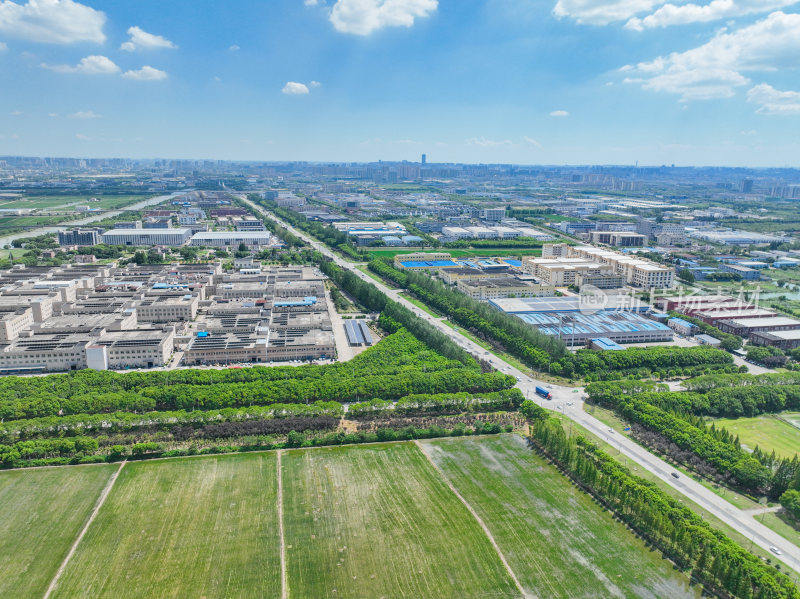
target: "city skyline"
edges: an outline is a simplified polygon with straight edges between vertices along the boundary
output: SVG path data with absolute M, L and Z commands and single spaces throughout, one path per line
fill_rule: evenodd
M 540 3 L 511 0 L 474 0 L 456 3 L 443 0 L 278 0 L 270 3 L 240 2 L 235 11 L 224 5 L 140 2 L 133 6 L 62 0 L 0 2 L 0 64 L 5 92 L 0 100 L 0 154 L 81 157 L 167 158 L 321 162 L 418 161 L 424 152 L 430 163 L 601 164 L 796 166 L 799 147 L 792 134 L 800 114 L 800 93 L 794 80 L 800 54 L 799 18 L 792 0 L 675 5 L 649 1 L 632 3 L 615 0 L 562 0 Z

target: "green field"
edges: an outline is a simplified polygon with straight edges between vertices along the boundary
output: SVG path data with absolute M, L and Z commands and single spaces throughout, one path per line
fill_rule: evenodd
M 590 597 L 699 598 L 701 590 L 580 491 L 512 434 L 397 443 L 291 450 L 282 452 L 282 509 L 288 598 L 515 598 L 521 595 L 484 529 L 449 485 L 476 511 L 527 594 L 532 597 L 586 598 Z M 57 583 L 52 597 L 132 597 L 277 598 L 282 595 L 276 452 L 128 462 Z M 103 465 L 0 472 L 0 557 L 4 566 L 0 575 L 0 597 L 42 597 L 117 465 Z
M 771 415 L 764 415 L 752 418 L 724 419 L 717 419 L 713 421 L 716 427 L 723 427 L 738 436 L 743 447 L 752 450 L 757 446 L 768 453 L 774 450 L 779 457 L 792 457 L 800 452 L 800 414 L 794 413 L 787 413 L 779 417 Z M 789 423 L 793 421 L 799 423 L 795 426 Z
M 93 208 L 105 210 L 126 206 L 151 196 L 137 194 L 101 195 L 88 195 L 35 195 L 23 196 L 7 200 L 0 198 L 0 208 L 33 209 L 48 211 L 54 209 L 71 211 L 73 205 L 88 205 Z M 100 201 L 95 202 L 89 201 L 96 196 Z
M 628 597 L 650 598 L 681 597 L 701 597 L 701 588 L 690 586 L 687 578 L 632 534 L 527 447 L 523 439 L 512 434 L 494 437 L 446 439 L 422 442 L 425 449 L 463 497 L 476 511 L 488 528 L 526 591 L 537 597 L 585 598 Z
M 280 596 L 279 532 L 277 514 L 277 455 L 273 452 L 217 457 L 173 459 L 128 464 L 122 470 L 111 493 L 78 548 L 56 588 L 54 597 L 162 598 L 167 597 L 236 597 L 255 598 Z
M 291 451 L 283 455 L 284 525 L 290 598 L 350 598 L 406 597 L 412 599 L 518 597 L 518 592 L 488 540 L 477 523 L 416 446 L 404 443 Z
M 37 470 L 0 472 L 0 535 L 0 597 L 42 597 L 55 574 L 86 521 L 103 489 L 117 466 L 103 465 L 66 468 L 50 468 Z
M 433 248 L 415 249 L 406 249 L 371 249 L 367 251 L 371 258 L 385 257 L 392 258 L 397 255 L 420 252 L 435 253 L 448 253 L 454 258 L 501 257 L 536 256 L 541 256 L 541 249 L 478 249 L 474 250 L 464 249 Z

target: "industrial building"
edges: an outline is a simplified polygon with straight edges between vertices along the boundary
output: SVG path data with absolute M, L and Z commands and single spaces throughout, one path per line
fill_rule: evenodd
M 102 234 L 101 237 L 101 243 L 109 245 L 137 246 L 156 246 L 179 247 L 184 245 L 188 242 L 191 235 L 191 230 L 187 228 L 177 228 L 173 229 L 113 229 Z
M 800 329 L 793 329 L 791 330 L 753 333 L 750 338 L 750 342 L 754 345 L 775 347 L 787 351 L 800 347 Z
M 669 341 L 673 339 L 673 331 L 665 325 L 651 320 L 639 314 L 623 311 L 599 311 L 591 314 L 581 312 L 525 313 L 514 314 L 525 322 L 534 326 L 544 334 L 558 337 L 570 346 L 586 344 L 590 340 L 599 336 L 618 343 L 636 343 Z
M 242 244 L 250 248 L 255 248 L 265 246 L 270 244 L 271 233 L 264 231 L 258 231 L 249 230 L 245 231 L 219 231 L 199 232 L 191 236 L 191 246 L 220 247 L 228 247 L 236 249 Z
M 606 303 L 594 305 L 590 298 L 574 297 L 514 298 L 489 300 L 489 304 L 499 310 L 516 316 L 545 334 L 558 337 L 571 346 L 583 345 L 595 338 L 603 338 L 618 343 L 632 343 L 670 341 L 673 337 L 672 328 L 646 317 L 649 306 L 625 296 L 604 297 Z
M 91 368 L 104 369 L 149 368 L 168 364 L 175 349 L 185 351 L 182 365 L 322 359 L 333 359 L 337 352 L 322 277 L 311 268 L 260 268 L 258 275 L 223 273 L 221 263 L 178 265 L 75 265 L 56 267 L 27 267 L 20 265 L 0 272 L 0 373 L 33 373 Z
M 680 334 L 686 336 L 691 336 L 695 334 L 699 328 L 698 325 L 679 318 L 670 318 L 666 324 L 675 331 Z
M 745 338 L 749 338 L 755 333 L 780 331 L 800 329 L 800 321 L 788 317 L 780 316 L 775 316 L 771 317 L 746 318 L 736 319 L 728 319 L 720 320 L 715 326 L 724 332 L 740 336 Z
M 554 287 L 536 282 L 521 280 L 515 277 L 508 276 L 485 278 L 487 273 L 483 273 L 483 278 L 460 278 L 456 284 L 459 291 L 474 299 L 484 300 L 513 297 L 533 297 L 552 296 L 555 291 Z M 453 271 L 447 270 L 448 274 Z

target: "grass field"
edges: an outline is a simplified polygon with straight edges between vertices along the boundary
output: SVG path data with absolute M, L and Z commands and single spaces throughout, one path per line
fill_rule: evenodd
M 448 253 L 454 258 L 498 257 L 533 256 L 541 256 L 541 249 L 458 249 L 439 248 L 407 249 L 370 249 L 367 253 L 373 257 L 387 257 L 392 258 L 399 254 L 406 254 L 418 252 L 439 253 Z
M 21 471 L 0 472 L 0 564 L 0 597 L 42 597 L 72 544 L 85 523 L 103 489 L 117 466 L 103 465 Z
M 380 598 L 385 597 L 418 599 L 515 597 L 519 594 L 481 528 L 416 446 L 405 443 L 290 451 L 283 455 L 284 524 L 290 597 Z
M 68 209 L 73 205 L 88 205 L 93 208 L 105 210 L 126 206 L 149 197 L 148 195 L 130 194 L 110 195 L 106 196 L 90 195 L 45 195 L 41 196 L 35 195 L 23 196 L 5 201 L 0 198 L 0 208 L 29 209 L 36 209 L 46 211 L 54 209 Z M 96 202 L 89 201 L 93 197 L 98 197 L 100 201 Z
M 689 579 L 639 540 L 528 448 L 522 438 L 512 435 L 502 435 L 496 437 L 445 439 L 421 442 L 437 465 L 486 524 L 525 590 L 537 597 L 584 598 L 632 597 L 657 599 L 668 597 L 701 597 L 700 589 L 689 585 Z
M 246 598 L 280 597 L 279 535 L 277 513 L 277 473 L 276 454 L 272 452 L 229 456 L 162 460 L 127 464 L 121 472 L 113 489 L 65 571 L 53 597 L 163 598 L 168 597 Z
M 765 415 L 753 418 L 719 419 L 713 421 L 716 427 L 722 427 L 739 436 L 742 446 L 752 450 L 757 446 L 768 453 L 774 450 L 780 457 L 792 457 L 800 452 L 800 429 L 786 421 L 800 421 L 800 414 L 785 414 L 786 420 L 769 415 Z

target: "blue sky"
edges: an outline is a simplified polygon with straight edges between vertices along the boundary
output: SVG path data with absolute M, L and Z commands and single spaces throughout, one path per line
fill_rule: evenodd
M 0 154 L 332 161 L 417 160 L 424 151 L 430 161 L 599 164 L 796 165 L 800 164 L 800 17 L 798 0 L 345 0 L 193 0 L 0 0 Z

